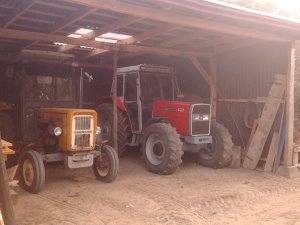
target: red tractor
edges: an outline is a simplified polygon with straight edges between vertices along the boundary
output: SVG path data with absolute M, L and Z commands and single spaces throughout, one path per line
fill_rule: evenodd
M 174 172 L 182 162 L 181 158 L 184 151 L 196 152 L 198 156 L 198 162 L 203 165 L 214 168 L 219 168 L 227 166 L 231 161 L 233 144 L 231 135 L 227 129 L 222 125 L 215 122 L 211 122 L 210 104 L 184 102 L 176 101 L 184 96 L 179 91 L 174 68 L 142 64 L 142 65 L 125 67 L 117 69 L 117 89 L 118 129 L 117 133 L 118 139 L 118 154 L 121 155 L 125 152 L 127 146 L 140 146 L 146 166 L 150 171 L 160 174 L 170 174 Z M 113 144 L 113 135 L 112 131 L 113 123 L 113 111 L 112 96 L 101 98 L 97 110 L 103 138 L 108 140 L 110 144 Z

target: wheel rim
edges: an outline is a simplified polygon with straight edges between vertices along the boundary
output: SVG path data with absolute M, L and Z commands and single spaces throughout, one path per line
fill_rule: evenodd
M 95 163 L 97 170 L 98 174 L 103 177 L 108 175 L 110 166 L 110 161 L 108 156 L 107 153 L 103 152 L 102 152 L 100 156 L 96 158 Z
M 34 179 L 34 171 L 32 163 L 31 164 L 30 160 L 26 159 L 25 161 L 24 159 L 23 166 L 23 175 L 24 181 L 27 186 L 32 186 Z
M 212 139 L 212 143 L 208 144 L 207 145 L 207 146 L 201 149 L 200 154 L 201 158 L 203 158 L 205 160 L 210 160 L 214 158 L 217 152 L 217 143 L 218 145 L 216 138 L 213 137 Z
M 149 162 L 154 165 L 158 165 L 162 163 L 166 153 L 165 146 L 163 142 L 158 134 L 152 134 L 148 136 L 146 143 L 145 152 L 146 150 L 146 156 Z

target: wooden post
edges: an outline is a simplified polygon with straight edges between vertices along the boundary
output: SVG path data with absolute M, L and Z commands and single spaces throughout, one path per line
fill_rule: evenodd
M 117 109 L 118 111 L 117 106 L 117 52 L 114 52 L 113 59 L 114 72 L 113 75 L 113 86 L 112 90 L 113 98 L 113 133 L 114 147 L 117 152 L 118 150 L 118 140 L 117 142 L 118 134 L 117 136 L 118 129 L 117 124 L 118 122 Z
M 4 222 L 5 225 L 16 225 L 12 203 L 10 196 L 8 181 L 6 172 L 6 168 L 4 160 L 4 156 L 2 150 L 1 137 L 1 133 L 0 136 L 0 204 L 3 218 Z
M 195 68 L 201 75 L 207 83 L 209 85 L 210 91 L 210 96 L 211 112 L 211 116 L 213 121 L 216 121 L 216 116 L 217 98 L 217 87 L 216 83 L 217 71 L 217 66 L 215 60 L 216 59 L 209 59 L 209 74 L 206 70 L 202 65 L 199 60 L 195 57 L 190 57 L 190 61 L 191 61 Z
M 212 121 L 216 121 L 217 115 L 217 66 L 216 62 L 214 58 L 211 58 L 209 61 L 210 71 L 211 75 L 211 79 L 213 80 L 212 84 L 210 86 L 210 97 L 211 109 L 211 113 Z
M 298 163 L 298 153 L 294 153 L 293 148 L 293 144 L 294 122 L 294 86 L 295 64 L 295 43 L 290 43 L 287 50 L 288 53 L 287 58 L 288 56 L 287 73 L 287 78 L 286 99 L 286 126 L 285 143 L 285 147 L 283 157 L 284 166 L 290 166 L 297 165 Z

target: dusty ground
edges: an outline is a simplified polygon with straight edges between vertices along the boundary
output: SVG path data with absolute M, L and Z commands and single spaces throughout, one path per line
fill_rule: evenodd
M 120 175 L 114 183 L 105 184 L 95 180 L 91 169 L 68 171 L 52 166 L 47 167 L 46 188 L 39 194 L 35 195 L 20 191 L 18 204 L 15 208 L 18 224 L 80 224 L 84 225 L 93 224 L 121 225 L 138 224 L 180 224 L 184 225 L 197 224 L 300 224 L 300 179 L 293 180 L 253 171 L 249 171 L 241 169 L 231 169 L 213 170 L 196 165 L 190 157 L 186 158 L 180 168 L 175 174 L 168 176 L 159 176 L 146 171 L 139 154 L 132 153 L 121 159 Z M 76 176 L 85 177 L 80 181 L 73 181 Z

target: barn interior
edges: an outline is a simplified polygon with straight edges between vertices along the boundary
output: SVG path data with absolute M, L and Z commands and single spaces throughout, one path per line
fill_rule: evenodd
M 291 150 L 293 131 L 293 68 L 295 40 L 299 38 L 299 23 L 290 20 L 232 6 L 216 1 L 201 1 L 187 0 L 180 2 L 165 0 L 152 1 L 146 0 L 109 1 L 57 0 L 24 0 L 0 2 L 0 45 L 1 101 L 18 103 L 19 99 L 14 98 L 16 90 L 9 89 L 5 82 L 18 82 L 15 80 L 3 79 L 11 76 L 11 73 L 52 74 L 71 73 L 78 78 L 83 70 L 93 76 L 93 81 L 84 80 L 84 107 L 93 108 L 100 97 L 110 94 L 115 55 L 117 59 L 117 67 L 121 67 L 146 63 L 175 67 L 180 88 L 184 94 L 186 101 L 200 101 L 212 104 L 212 117 L 227 127 L 233 136 L 234 143 L 245 150 L 251 130 L 252 122 L 246 121 L 245 114 L 252 120 L 262 109 L 274 80 L 275 74 L 284 74 L 287 79 L 287 86 L 285 106 L 288 112 L 286 118 L 286 135 L 284 165 L 289 166 L 298 164 L 298 156 Z M 280 121 L 280 110 L 275 121 Z

